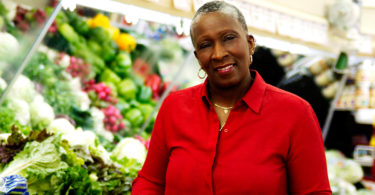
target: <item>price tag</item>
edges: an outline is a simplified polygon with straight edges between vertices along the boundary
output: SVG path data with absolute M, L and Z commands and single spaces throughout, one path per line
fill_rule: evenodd
M 375 151 L 374 147 L 369 146 L 357 145 L 354 150 L 354 155 L 353 153 L 354 159 L 355 161 L 364 166 L 371 166 L 373 165 L 373 161 L 375 156 Z
M 174 6 L 175 8 L 183 11 L 190 12 L 191 10 L 191 0 L 173 0 Z

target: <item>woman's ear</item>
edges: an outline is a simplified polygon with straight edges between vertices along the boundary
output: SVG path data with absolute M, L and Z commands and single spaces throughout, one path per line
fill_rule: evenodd
M 253 36 L 252 35 L 248 35 L 247 38 L 248 43 L 249 45 L 249 49 L 250 55 L 253 55 L 255 50 L 256 45 L 255 44 L 255 40 Z

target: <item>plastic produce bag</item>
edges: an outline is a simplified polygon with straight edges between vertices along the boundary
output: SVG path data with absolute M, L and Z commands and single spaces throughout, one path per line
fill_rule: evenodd
M 1 178 L 0 179 L 0 194 L 19 194 L 26 195 L 30 194 L 27 192 L 27 180 L 23 177 L 19 175 L 12 175 Z

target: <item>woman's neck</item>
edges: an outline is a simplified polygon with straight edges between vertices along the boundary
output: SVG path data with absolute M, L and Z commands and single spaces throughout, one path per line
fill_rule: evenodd
M 228 88 L 222 88 L 209 84 L 208 87 L 208 91 L 211 102 L 212 102 L 221 106 L 228 107 L 234 106 L 235 103 L 244 96 L 249 89 L 251 85 L 253 79 L 250 74 L 249 77 L 242 82 L 235 86 Z

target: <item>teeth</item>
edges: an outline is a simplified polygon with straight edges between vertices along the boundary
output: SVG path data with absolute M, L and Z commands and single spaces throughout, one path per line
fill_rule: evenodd
M 232 65 L 228 65 L 230 66 L 226 66 L 222 68 L 217 69 L 220 71 L 224 71 L 228 70 L 232 67 L 234 66 Z

